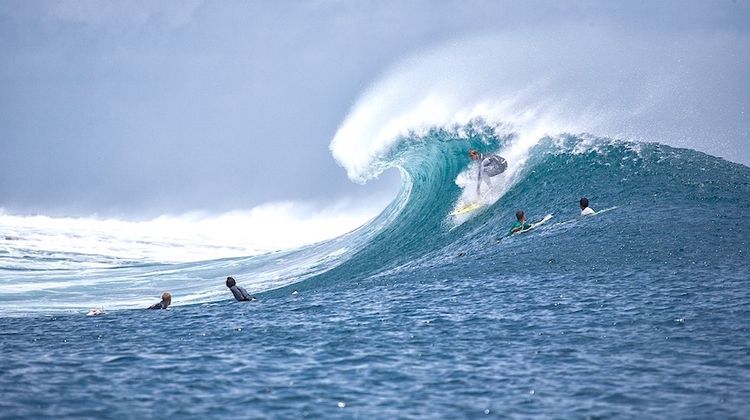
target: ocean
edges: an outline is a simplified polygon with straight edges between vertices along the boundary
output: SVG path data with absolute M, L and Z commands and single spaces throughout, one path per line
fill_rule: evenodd
M 371 222 L 337 238 L 283 251 L 191 261 L 162 261 L 150 253 L 130 258 L 113 246 L 85 252 L 44 249 L 44 235 L 31 248 L 29 236 L 44 234 L 43 229 L 4 225 L 0 245 L 0 412 L 1 418 L 136 418 L 166 416 L 192 418 L 746 418 L 750 413 L 750 227 L 750 168 L 690 149 L 579 134 L 546 135 L 531 142 L 480 121 L 452 129 L 434 129 L 404 137 L 377 160 L 382 167 L 402 172 L 402 190 Z M 508 157 L 510 168 L 482 192 L 483 208 L 464 217 L 450 214 L 475 197 L 475 170 L 466 154 L 470 147 Z M 552 214 L 548 222 L 524 234 L 507 235 L 519 208 L 532 222 Z M 230 275 L 259 299 L 254 302 L 235 302 L 223 282 Z M 165 289 L 173 294 L 173 307 L 165 311 L 145 311 Z M 581 217 L 578 199 L 586 195 L 597 215 Z M 91 307 L 104 307 L 105 316 L 85 317 Z M 169 249 L 180 244 L 155 244 Z

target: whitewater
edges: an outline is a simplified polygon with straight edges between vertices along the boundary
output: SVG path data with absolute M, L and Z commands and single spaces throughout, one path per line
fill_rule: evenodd
M 177 217 L 140 223 L 86 219 L 73 220 L 3 214 L 0 254 L 1 417 L 134 417 L 161 413 L 186 417 L 342 417 L 623 417 L 740 418 L 748 415 L 750 264 L 750 169 L 717 143 L 747 134 L 747 119 L 695 118 L 694 107 L 725 87 L 700 58 L 707 49 L 715 56 L 736 56 L 739 72 L 746 75 L 745 56 L 734 54 L 749 43 L 726 44 L 723 36 L 690 39 L 691 50 L 583 30 L 551 40 L 547 37 L 483 36 L 441 45 L 397 63 L 361 94 L 330 143 L 331 153 L 354 182 L 366 182 L 388 171 L 398 171 L 403 181 L 397 195 L 373 214 L 367 205 L 350 214 L 344 205 L 292 225 L 275 243 L 242 240 L 267 225 L 260 223 L 245 234 L 215 228 L 248 222 L 246 214 L 227 219 Z M 487 207 L 468 216 L 454 217 L 452 211 L 475 199 L 475 171 L 466 154 L 472 148 L 505 156 L 510 166 L 480 198 Z M 517 208 L 534 221 L 551 214 L 550 221 L 526 235 L 508 236 Z M 237 304 L 222 283 L 229 274 L 260 299 L 256 303 Z M 175 306 L 170 311 L 142 311 L 164 290 L 171 290 Z M 578 199 L 586 195 L 598 214 L 581 218 Z M 109 312 L 93 319 L 83 315 L 94 306 Z

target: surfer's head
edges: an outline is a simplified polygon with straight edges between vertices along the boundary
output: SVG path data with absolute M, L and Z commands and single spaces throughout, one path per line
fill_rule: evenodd
M 227 277 L 226 282 L 226 286 L 229 288 L 234 287 L 236 284 L 236 282 L 234 278 L 230 276 L 231 277 Z
M 171 304 L 171 294 L 168 292 L 164 292 L 162 295 L 162 302 L 166 304 L 167 306 Z
M 523 211 L 521 210 L 517 210 L 516 213 L 516 217 L 519 222 L 521 222 L 525 219 L 525 215 Z
M 468 153 L 470 158 L 473 160 L 477 160 L 480 159 L 481 156 L 479 152 L 475 149 L 470 149 Z
M 582 197 L 580 200 L 580 208 L 583 209 L 587 208 L 589 205 L 589 201 L 586 197 Z

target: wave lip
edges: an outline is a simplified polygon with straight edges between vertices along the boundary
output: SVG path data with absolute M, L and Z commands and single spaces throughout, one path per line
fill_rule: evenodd
M 555 136 L 564 133 L 586 133 L 596 137 L 658 142 L 705 151 L 737 161 L 747 161 L 750 154 L 746 140 L 750 113 L 735 117 L 721 110 L 744 109 L 748 95 L 738 94 L 736 86 L 746 86 L 748 69 L 745 51 L 750 47 L 750 39 L 733 33 L 656 35 L 645 33 L 563 26 L 559 28 L 542 28 L 536 33 L 512 33 L 478 36 L 450 42 L 404 59 L 390 68 L 361 95 L 339 127 L 329 146 L 332 154 L 353 181 L 362 183 L 377 176 L 390 166 L 384 160 L 405 140 L 427 136 L 430 130 L 461 128 L 477 120 L 513 133 L 528 147 L 546 135 Z M 705 140 L 720 137 L 720 142 Z M 730 78 L 738 83 L 726 83 Z

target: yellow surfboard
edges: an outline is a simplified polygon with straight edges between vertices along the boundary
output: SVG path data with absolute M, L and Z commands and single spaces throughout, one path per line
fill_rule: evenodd
M 473 212 L 484 207 L 486 205 L 482 203 L 470 203 L 458 209 L 451 213 L 451 215 L 455 216 L 468 214 Z

